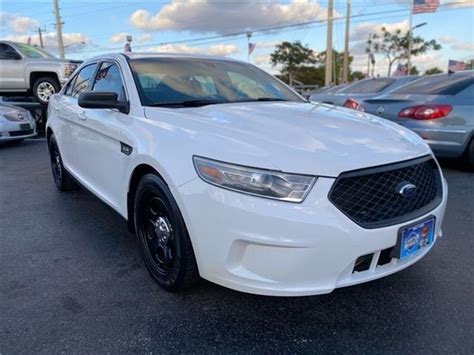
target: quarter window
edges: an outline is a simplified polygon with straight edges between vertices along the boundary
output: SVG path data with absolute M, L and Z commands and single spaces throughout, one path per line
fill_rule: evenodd
M 94 83 L 92 91 L 101 92 L 112 92 L 117 93 L 119 101 L 125 101 L 125 94 L 124 87 L 121 76 L 120 70 L 116 64 L 112 63 L 105 62 L 101 64 L 100 68 L 97 72 Z
M 75 79 L 73 88 L 70 94 L 70 95 L 74 97 L 78 97 L 81 93 L 86 92 L 88 89 L 93 75 L 96 67 L 96 63 L 86 66 L 80 70 Z

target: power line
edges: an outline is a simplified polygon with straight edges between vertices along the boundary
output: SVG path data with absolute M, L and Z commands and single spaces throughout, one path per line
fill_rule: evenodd
M 179 44 L 190 43 L 215 40 L 222 41 L 226 41 L 226 39 L 244 35 L 248 31 L 239 31 L 220 35 L 216 35 L 166 42 L 159 42 L 133 46 L 136 48 L 143 48 L 173 44 Z M 312 27 L 314 25 L 326 23 L 327 19 L 318 19 L 320 20 L 315 20 L 297 23 L 280 25 L 262 28 L 252 29 L 252 33 L 264 33 L 274 31 L 278 31 L 305 26 Z M 390 16 L 384 16 L 382 19 L 405 16 L 406 9 L 398 9 L 394 10 L 380 11 L 371 13 L 361 14 L 351 16 L 351 19 L 356 18 L 363 18 L 388 14 L 402 13 L 404 15 Z M 72 51 L 68 54 L 86 53 L 102 51 L 122 50 L 122 47 L 111 47 L 109 48 L 101 48 Z M 440 5 L 445 8 L 437 11 L 438 13 L 448 11 L 459 10 L 459 8 L 451 7 L 452 5 L 459 4 L 464 4 L 460 2 L 453 2 Z M 334 21 L 343 21 L 347 16 L 334 17 Z M 371 18 L 371 22 L 379 19 Z M 362 21 L 351 21 L 357 23 Z

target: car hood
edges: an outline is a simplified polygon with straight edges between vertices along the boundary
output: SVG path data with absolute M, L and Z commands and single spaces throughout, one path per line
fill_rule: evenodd
M 335 177 L 345 171 L 386 164 L 430 154 L 430 149 L 416 134 L 400 126 L 368 114 L 329 105 L 291 102 L 256 103 L 211 105 L 197 108 L 167 109 L 159 108 L 146 108 L 145 113 L 148 118 L 155 119 L 168 130 L 182 131 L 192 143 L 182 145 L 192 147 L 192 154 L 243 165 L 279 170 L 289 172 Z
M 0 103 L 0 114 L 3 114 L 16 111 L 21 112 L 26 112 L 28 111 L 20 107 L 7 104 L 2 103 L 1 105 Z

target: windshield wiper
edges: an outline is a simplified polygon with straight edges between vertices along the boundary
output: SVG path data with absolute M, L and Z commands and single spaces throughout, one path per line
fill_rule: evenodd
M 252 99 L 240 100 L 237 102 L 263 102 L 268 101 L 266 102 L 275 101 L 290 101 L 285 99 L 280 98 L 264 97 L 260 97 L 258 98 Z
M 216 104 L 226 103 L 226 101 L 211 100 L 201 99 L 197 99 L 193 100 L 188 100 L 177 102 L 161 102 L 149 104 L 148 106 L 157 107 L 197 107 L 209 105 Z

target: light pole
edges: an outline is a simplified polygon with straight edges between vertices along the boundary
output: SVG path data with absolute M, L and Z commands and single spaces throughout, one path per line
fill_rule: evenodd
M 412 34 L 414 29 L 419 28 L 428 24 L 425 22 L 412 27 L 411 27 L 408 33 L 409 38 L 408 39 L 408 49 L 407 68 L 407 75 L 410 75 L 411 69 L 411 60 L 412 40 Z

